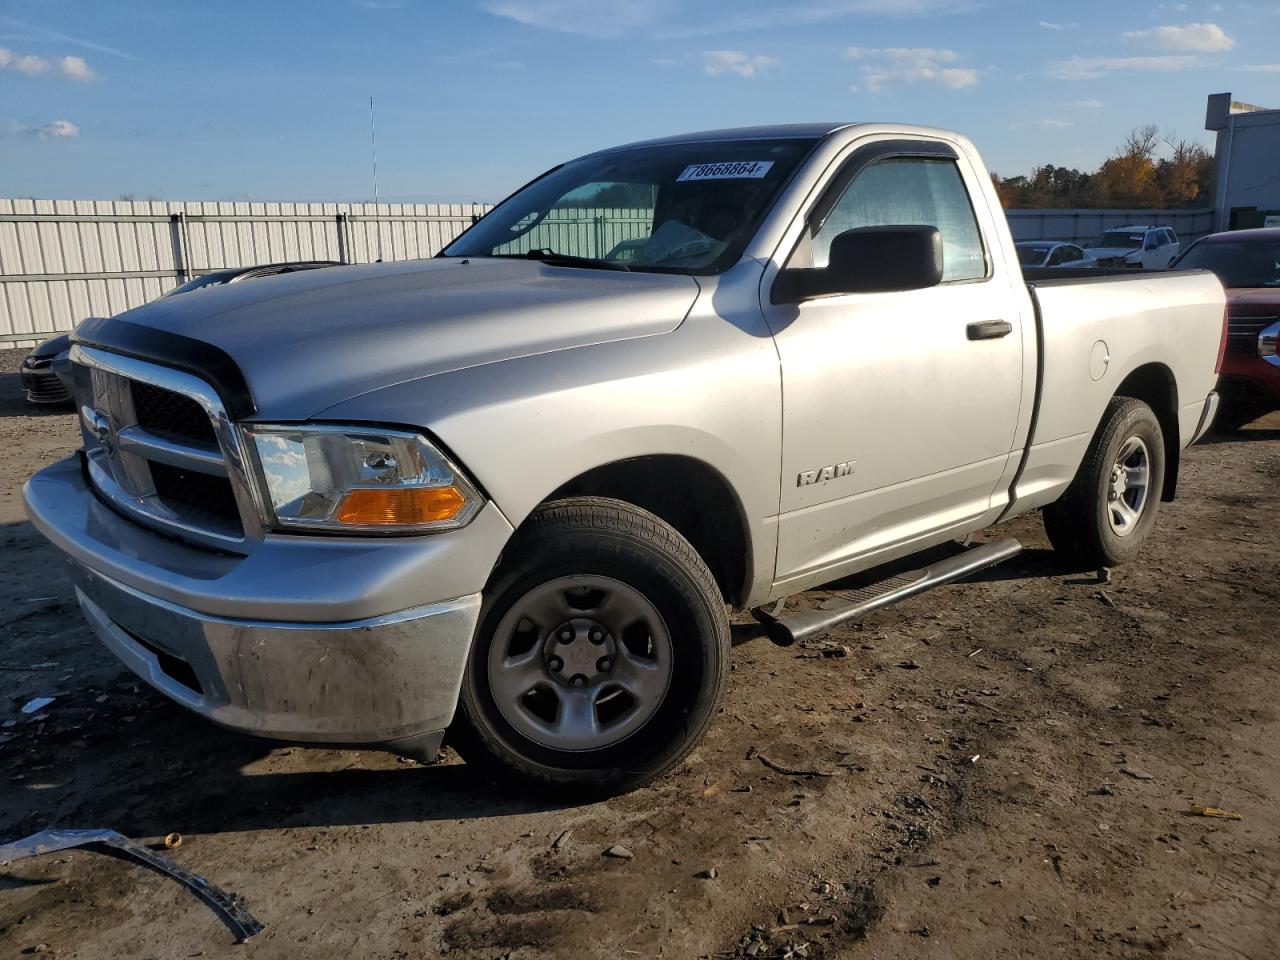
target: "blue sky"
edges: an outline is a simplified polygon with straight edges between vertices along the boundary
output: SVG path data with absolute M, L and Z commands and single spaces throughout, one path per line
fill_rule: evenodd
M 611 144 L 706 127 L 809 120 L 897 120 L 952 127 L 973 137 L 992 168 L 1007 176 L 1046 163 L 1094 168 L 1132 127 L 1145 123 L 1210 144 L 1203 127 L 1206 94 L 1227 91 L 1252 102 L 1280 107 L 1280 0 L 1165 3 L 1065 0 L 795 0 L 335 0 L 193 3 L 140 0 L 0 0 L 0 196 L 114 198 L 124 193 L 170 199 L 369 199 L 368 96 L 377 106 L 379 190 L 383 200 L 493 200 L 560 160 Z

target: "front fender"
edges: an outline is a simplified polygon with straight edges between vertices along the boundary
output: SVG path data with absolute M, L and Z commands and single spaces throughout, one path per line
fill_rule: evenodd
M 668 334 L 526 357 L 393 385 L 324 410 L 323 419 L 414 424 L 431 431 L 481 487 L 515 528 L 549 495 L 572 479 L 602 465 L 642 456 L 677 455 L 700 461 L 727 479 L 746 519 L 752 585 L 772 578 L 779 481 L 781 422 L 780 375 L 772 339 L 748 334 L 716 317 L 701 317 Z

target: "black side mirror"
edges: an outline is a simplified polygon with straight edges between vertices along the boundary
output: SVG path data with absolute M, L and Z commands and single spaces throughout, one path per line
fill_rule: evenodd
M 943 246 L 940 232 L 935 226 L 917 225 L 892 225 L 852 229 L 836 236 L 831 242 L 828 267 L 787 269 L 782 272 L 774 302 L 797 302 L 821 296 L 839 294 L 889 292 L 928 288 L 941 284 L 943 277 Z

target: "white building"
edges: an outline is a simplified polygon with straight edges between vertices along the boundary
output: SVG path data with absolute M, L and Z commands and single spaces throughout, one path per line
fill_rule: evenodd
M 1231 93 L 1209 95 L 1207 107 L 1206 129 L 1217 133 L 1215 172 L 1215 230 L 1242 229 L 1265 226 L 1280 226 L 1280 109 L 1270 109 L 1233 100 Z

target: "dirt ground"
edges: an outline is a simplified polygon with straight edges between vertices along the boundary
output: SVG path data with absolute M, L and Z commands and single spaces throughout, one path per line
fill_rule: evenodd
M 279 746 L 230 734 L 189 715 L 135 679 L 96 642 L 80 618 L 54 552 L 23 518 L 18 487 L 35 468 L 74 449 L 76 430 L 68 413 L 33 414 L 19 399 L 16 352 L 0 355 L 0 842 L 50 827 L 111 827 L 151 844 L 173 831 L 186 839 L 171 857 L 241 897 L 267 929 L 240 947 L 211 910 L 168 878 L 96 850 L 75 850 L 0 867 L 0 954 L 64 957 L 575 958 L 601 957 L 1268 958 L 1280 955 L 1280 652 L 1276 647 L 1280 579 L 1280 415 L 1233 436 L 1214 436 L 1187 454 L 1180 491 L 1140 562 L 1116 570 L 1110 583 L 1056 563 L 1035 516 L 986 534 L 1019 536 L 1027 552 L 974 582 L 938 589 L 804 648 L 778 649 L 738 617 L 731 688 L 706 743 L 675 772 L 649 788 L 604 802 L 552 807 L 489 788 L 456 759 L 425 768 L 382 753 Z M 1238 812 L 1240 821 L 1190 815 L 1191 803 Z M 19 711 L 34 696 L 56 699 L 30 716 Z M 797 602 L 820 606 L 831 595 L 813 590 Z M 628 848 L 630 860 L 602 855 L 613 844 Z

